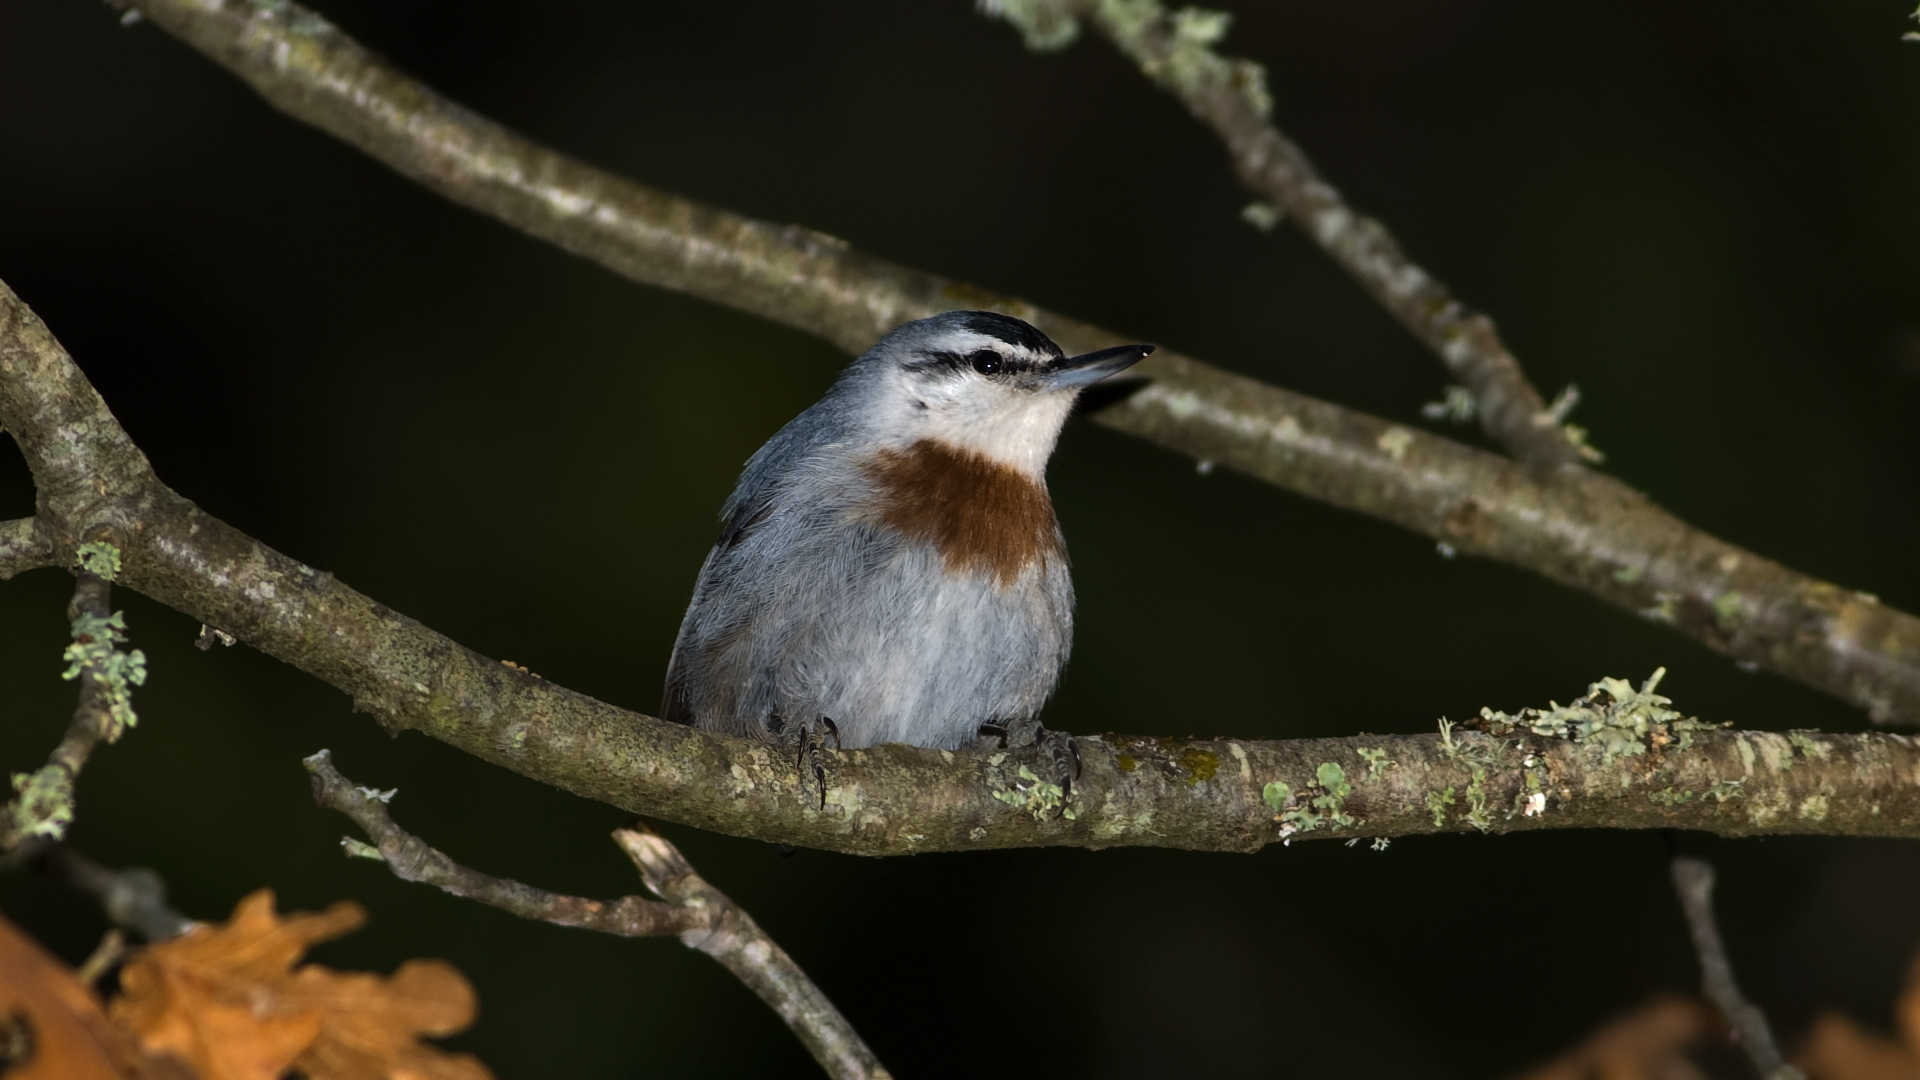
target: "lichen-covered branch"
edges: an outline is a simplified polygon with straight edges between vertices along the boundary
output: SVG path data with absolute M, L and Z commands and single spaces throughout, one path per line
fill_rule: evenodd
M 1639 692 L 1603 683 L 1580 704 L 1538 715 L 1488 713 L 1479 733 L 1269 742 L 1107 736 L 1078 739 L 1083 769 L 1069 801 L 1049 782 L 1039 746 L 1008 752 L 945 752 L 898 745 L 830 752 L 824 802 L 791 757 L 770 744 L 687 728 L 615 708 L 473 652 L 206 514 L 144 472 L 109 458 L 98 463 L 102 483 L 40 505 L 51 536 L 73 535 L 69 514 L 82 512 L 122 521 L 119 581 L 338 687 L 390 730 L 414 729 L 542 782 L 630 810 L 730 834 L 865 854 L 1023 846 L 1153 846 L 1242 851 L 1290 838 L 1565 827 L 1682 827 L 1733 835 L 1788 833 L 1920 836 L 1920 743 L 1897 734 L 1765 734 L 1676 727 Z M 0 422 L 20 436 L 33 470 L 68 467 L 76 455 L 138 454 L 97 395 L 24 305 L 0 285 Z M 34 416 L 66 417 L 51 435 L 29 426 Z M 1635 703 L 1616 719 L 1603 697 Z M 1361 730 L 1378 720 L 1353 716 L 1343 726 Z M 1312 828 L 1298 814 L 1310 811 L 1324 822 Z
M 698 875 L 674 846 L 645 827 L 617 830 L 613 838 L 634 862 L 648 888 L 662 900 L 630 896 L 609 903 L 556 894 L 466 868 L 393 823 L 385 807 L 396 793 L 357 786 L 337 771 L 324 749 L 303 761 L 312 777 L 316 802 L 347 815 L 367 833 L 373 845 L 343 838 L 347 854 L 381 860 L 402 880 L 433 885 L 454 895 L 479 901 L 523 918 L 629 937 L 677 936 L 688 946 L 714 957 L 779 1014 L 830 1076 L 840 1080 L 884 1080 L 889 1074 L 834 1005 L 779 946 L 737 904 Z
M 1764 1013 L 1745 998 L 1734 979 L 1732 967 L 1712 911 L 1713 867 L 1702 860 L 1684 856 L 1673 859 L 1671 873 L 1702 968 L 1704 995 L 1718 1008 L 1738 1036 L 1736 1041 L 1763 1080 L 1805 1080 L 1804 1072 L 1784 1060 Z
M 53 546 L 49 540 L 39 534 L 37 518 L 0 521 L 0 582 L 8 579 L 18 572 L 53 565 L 55 561 Z
M 1420 531 L 1461 551 L 1522 566 L 1690 635 L 1731 656 L 1787 675 L 1867 709 L 1878 722 L 1920 722 L 1920 621 L 1860 593 L 1810 578 L 1694 529 L 1615 480 L 1579 469 L 1541 477 L 1505 458 L 1225 372 L 1164 348 L 1136 369 L 1149 380 L 1144 390 L 1095 414 L 1094 421 L 1326 502 Z M 283 111 L 333 134 L 431 189 L 643 283 L 680 290 L 807 330 L 857 352 L 898 323 L 957 306 L 989 307 L 1027 318 L 1074 352 L 1138 340 L 1035 308 L 1022 301 L 865 256 L 822 234 L 759 222 L 640 186 L 546 149 L 440 97 L 377 58 L 312 12 L 282 0 L 133 0 L 131 7 L 236 73 Z
M 140 651 L 122 652 L 116 646 L 125 641 L 123 616 L 110 610 L 110 584 L 120 565 L 118 549 L 106 540 L 110 530 L 97 530 L 94 539 L 77 547 L 76 589 L 68 610 L 72 640 L 64 655 L 69 665 L 63 677 L 79 681 L 78 703 L 66 732 L 40 770 L 12 775 L 13 798 L 0 813 L 0 848 L 13 849 L 30 838 L 62 839 L 75 815 L 74 783 L 94 748 L 101 742 L 113 743 L 137 720 L 129 701 L 131 687 L 145 682 L 144 656 Z
M 1242 183 L 1294 221 L 1380 303 L 1444 360 L 1451 373 L 1472 392 L 1483 428 L 1522 462 L 1545 467 L 1577 465 L 1588 450 L 1578 429 L 1566 427 L 1534 389 L 1486 316 L 1464 307 L 1442 284 L 1406 257 L 1385 225 L 1350 208 L 1338 190 L 1323 179 L 1303 152 L 1271 123 L 1265 72 L 1256 62 L 1224 58 L 1212 50 L 1230 23 L 1227 13 L 1187 8 L 1171 12 L 1157 0 L 983 0 L 982 8 L 1015 24 L 1034 48 L 1056 48 L 1073 40 L 1077 19 L 1083 16 L 1159 85 L 1174 94 L 1225 141 Z

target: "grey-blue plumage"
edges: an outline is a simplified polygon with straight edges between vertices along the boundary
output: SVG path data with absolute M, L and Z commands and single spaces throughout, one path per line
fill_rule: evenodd
M 893 741 L 951 749 L 974 742 L 981 726 L 1034 718 L 1053 690 L 1072 643 L 1073 593 L 1064 547 L 1045 487 L 1044 466 L 1079 388 L 1137 361 L 1152 347 L 1130 346 L 1069 359 L 1043 334 L 1018 319 L 987 312 L 951 312 L 896 328 L 846 369 L 828 392 L 754 453 L 722 511 L 723 532 L 703 565 L 670 662 L 663 716 L 728 733 L 766 737 L 828 722 L 846 748 Z

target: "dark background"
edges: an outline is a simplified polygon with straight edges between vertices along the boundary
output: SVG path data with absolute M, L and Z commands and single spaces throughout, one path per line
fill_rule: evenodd
M 747 454 L 823 389 L 845 358 L 820 341 L 685 297 L 643 289 L 441 201 L 268 107 L 232 77 L 162 33 L 83 0 L 0 0 L 0 276 L 48 321 L 170 484 L 220 517 L 470 646 L 611 702 L 648 712 L 719 505 Z M 1919 608 L 1920 47 L 1899 42 L 1912 1 L 1244 3 L 1226 50 L 1267 63 L 1279 121 L 1359 207 L 1386 220 L 1419 262 L 1491 315 L 1547 394 L 1572 381 L 1607 467 L 1703 528 L 1814 574 Z M 1096 38 L 1042 57 L 961 0 L 932 3 L 325 2 L 324 15 L 459 101 L 600 166 L 740 212 L 842 235 L 862 250 L 1006 291 L 1290 387 L 1410 422 L 1446 381 L 1441 367 L 1298 234 L 1252 231 L 1219 144 Z M 795 954 L 901 1077 L 982 1076 L 1500 1075 L 1563 1048 L 1614 1011 L 1697 979 L 1656 834 L 1605 832 L 1405 839 L 1383 854 L 1319 842 L 1248 857 L 1151 851 L 1035 851 L 872 860 L 771 847 L 669 826 L 668 835 Z M 358 897 L 374 921 L 318 958 L 383 971 L 414 955 L 449 957 L 478 983 L 482 1020 L 459 1040 L 507 1077 L 807 1075 L 813 1067 L 773 1015 L 713 963 L 670 940 L 621 941 L 519 921 L 339 856 L 346 820 L 311 805 L 299 757 L 325 746 L 357 782 L 399 789 L 397 820 L 470 865 L 558 890 L 609 898 L 639 887 L 607 835 L 626 815 L 525 781 L 413 734 L 391 741 L 339 693 L 245 647 L 199 654 L 190 620 L 123 590 L 115 594 L 152 669 L 135 730 L 86 769 L 74 842 L 98 860 L 160 869 L 186 913 L 213 919 L 262 884 L 297 909 Z M 1077 649 L 1047 722 L 1067 730 L 1282 737 L 1432 729 L 1436 717 L 1570 699 L 1597 677 L 1672 669 L 1664 688 L 1689 712 L 1754 728 L 1862 728 L 1858 712 L 1518 570 L 1437 556 L 1431 542 L 1076 424 L 1050 473 L 1082 596 Z M 1920 935 L 1920 874 L 1908 843 L 1682 837 L 1721 866 L 1723 919 L 1741 977 L 1791 1040 L 1823 1006 L 1881 1025 Z M 64 728 L 74 696 L 59 678 L 70 578 L 43 570 L 0 585 L 0 767 L 35 768 Z M 75 961 L 104 928 L 90 903 L 30 874 L 0 878 L 0 908 Z M 11 443 L 0 441 L 0 518 L 31 513 L 31 485 Z

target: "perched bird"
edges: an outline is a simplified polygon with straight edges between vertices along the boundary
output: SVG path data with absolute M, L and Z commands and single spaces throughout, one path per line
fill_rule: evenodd
M 1135 344 L 1068 358 L 1046 335 L 1019 319 L 991 312 L 955 311 L 899 326 L 847 367 L 823 398 L 791 421 L 753 455 L 722 512 L 723 530 L 701 570 L 669 664 L 662 714 L 667 719 L 733 734 L 782 739 L 829 735 L 848 748 L 891 742 L 949 749 L 974 743 L 984 728 L 1032 721 L 1053 690 L 1070 648 L 1074 600 L 1064 545 L 1044 480 L 1044 468 L 1080 389 L 1142 360 L 1155 347 Z

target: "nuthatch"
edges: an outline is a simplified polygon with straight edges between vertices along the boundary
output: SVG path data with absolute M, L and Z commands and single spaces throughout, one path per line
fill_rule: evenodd
M 1079 391 L 1151 354 L 1152 345 L 1128 345 L 1069 358 L 1044 334 L 1021 320 L 991 312 L 953 311 L 897 327 L 846 368 L 824 397 L 789 423 L 753 455 L 722 512 L 723 528 L 701 571 L 669 665 L 662 714 L 667 719 L 733 734 L 769 738 L 833 734 L 844 748 L 894 742 L 941 748 L 969 746 L 987 729 L 1032 721 L 1053 690 L 1070 649 L 1074 598 L 1063 541 L 1044 480 L 1044 468 Z

